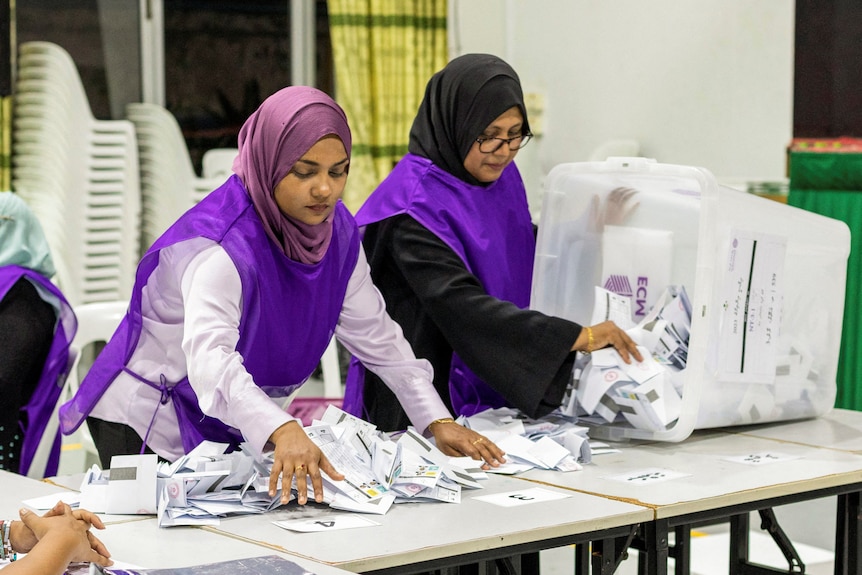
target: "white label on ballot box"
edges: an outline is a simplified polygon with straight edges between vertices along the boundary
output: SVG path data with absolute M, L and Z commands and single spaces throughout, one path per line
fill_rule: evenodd
M 719 379 L 726 381 L 736 381 L 754 383 L 771 383 L 775 381 L 777 352 L 783 296 L 783 278 L 787 239 L 753 232 L 734 230 L 731 235 L 727 261 L 724 268 L 725 278 L 723 285 L 719 348 Z

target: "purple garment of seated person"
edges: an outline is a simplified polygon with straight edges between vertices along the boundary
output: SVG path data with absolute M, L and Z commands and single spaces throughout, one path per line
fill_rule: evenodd
M 32 283 L 43 300 L 56 309 L 58 320 L 55 327 L 53 339 L 37 385 L 28 402 L 22 407 L 20 420 L 23 434 L 18 471 L 23 475 L 28 475 L 39 445 L 52 417 L 67 377 L 70 365 L 69 348 L 77 329 L 77 322 L 70 305 L 60 290 L 43 275 L 31 269 L 15 265 L 0 266 L 0 302 L 19 280 L 23 278 Z M 56 475 L 59 463 L 61 440 L 59 432 L 55 429 L 52 446 L 44 469 L 35 475 L 48 477 Z

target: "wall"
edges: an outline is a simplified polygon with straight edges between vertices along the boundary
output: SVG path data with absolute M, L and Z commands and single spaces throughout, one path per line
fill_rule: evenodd
M 705 0 L 450 0 L 450 51 L 455 55 L 471 52 L 490 52 L 507 59 L 520 74 L 525 91 L 541 94 L 545 102 L 544 135 L 525 149 L 518 158 L 532 199 L 537 197 L 543 176 L 557 163 L 588 160 L 593 150 L 609 139 L 636 139 L 643 155 L 661 162 L 705 167 L 723 181 L 782 179 L 785 175 L 785 148 L 792 136 L 793 68 L 795 6 L 793 1 Z

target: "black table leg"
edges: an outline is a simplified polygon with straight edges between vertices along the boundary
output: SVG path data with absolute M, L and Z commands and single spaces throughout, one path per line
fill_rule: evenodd
M 862 572 L 862 559 L 860 555 L 862 551 L 862 507 L 860 507 L 860 492 L 838 495 L 837 504 L 836 534 L 834 575 L 854 575 Z
M 667 519 L 657 519 L 653 521 L 641 524 L 645 549 L 641 552 L 646 555 L 645 562 L 640 564 L 645 570 L 644 575 L 667 575 L 668 571 L 669 547 L 668 548 L 669 530 L 669 523 Z

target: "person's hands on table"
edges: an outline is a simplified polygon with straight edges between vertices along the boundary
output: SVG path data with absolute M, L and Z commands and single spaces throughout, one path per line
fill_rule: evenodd
M 53 572 L 55 567 L 67 565 L 71 562 L 89 562 L 105 567 L 113 564 L 109 553 L 102 542 L 89 531 L 92 525 L 104 526 L 96 516 L 89 512 L 73 512 L 69 505 L 60 501 L 54 508 L 42 517 L 27 509 L 21 509 L 19 513 L 23 526 L 35 537 L 36 542 L 29 550 L 24 558 L 8 567 L 12 572 L 21 567 L 22 572 Z M 25 539 L 9 542 L 27 547 L 32 541 L 26 540 L 26 531 L 18 532 L 25 534 Z
M 18 553 L 28 554 L 38 542 L 38 538 L 31 528 L 23 521 L 13 521 L 10 530 L 10 541 L 14 550 Z M 103 522 L 96 514 L 84 509 L 71 510 L 72 515 L 75 519 L 95 528 L 101 530 L 105 529 Z M 104 544 L 91 533 L 87 533 L 92 549 L 105 558 L 111 556 Z M 47 511 L 42 517 L 46 518 L 64 515 L 68 505 L 59 500 L 53 508 Z
M 325 472 L 334 481 L 344 480 L 344 476 L 337 471 L 318 447 L 308 437 L 298 421 L 291 421 L 284 424 L 274 431 L 269 438 L 275 447 L 273 455 L 274 461 L 270 476 L 269 487 L 269 496 L 274 497 L 277 491 L 278 480 L 280 475 L 282 480 L 282 490 L 281 503 L 285 504 L 289 501 L 292 479 L 296 477 L 297 501 L 301 506 L 307 502 L 308 479 L 310 478 L 316 502 L 322 502 L 324 497 L 323 484 L 321 472 Z
M 450 456 L 468 456 L 475 460 L 484 460 L 486 466 L 496 467 L 505 462 L 504 453 L 499 447 L 482 435 L 457 423 L 449 417 L 431 423 L 428 430 L 433 434 L 437 447 L 443 453 Z

